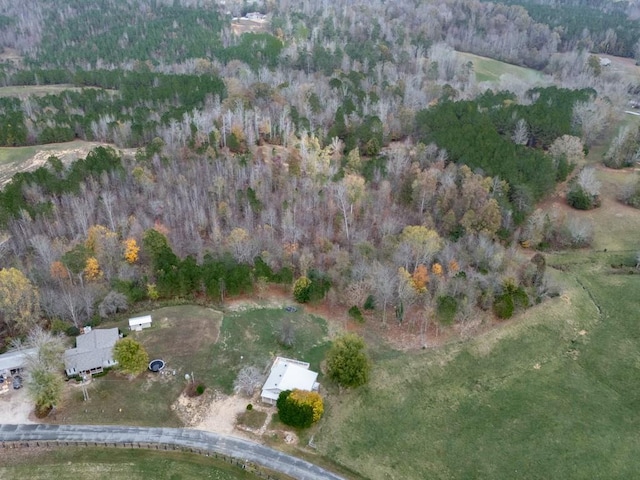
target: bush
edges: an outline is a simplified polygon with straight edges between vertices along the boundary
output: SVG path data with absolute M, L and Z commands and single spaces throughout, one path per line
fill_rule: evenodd
M 364 303 L 363 308 L 366 310 L 374 310 L 375 308 L 375 297 L 372 295 L 368 295 L 368 296 Z
M 280 393 L 279 397 L 276 404 L 280 420 L 287 425 L 299 428 L 307 428 L 320 419 L 324 410 L 323 402 L 321 396 L 316 392 L 311 392 L 300 390 L 287 390 Z
M 457 310 L 457 301 L 454 297 L 450 296 L 440 296 L 437 300 L 437 311 L 436 311 L 439 322 L 443 325 L 450 325 L 453 323 Z
M 510 294 L 506 293 L 505 294 L 498 296 L 495 300 L 493 305 L 496 316 L 501 319 L 507 319 L 512 317 L 514 310 L 514 303 L 513 298 Z
M 67 328 L 65 332 L 67 336 L 74 337 L 76 337 L 81 334 L 79 328 L 73 325 Z
M 201 396 L 204 392 L 206 388 L 204 384 L 200 382 L 198 383 L 190 382 L 187 386 L 185 392 L 185 394 L 189 397 L 194 397 Z
M 581 210 L 589 210 L 594 208 L 600 205 L 599 198 L 596 196 L 592 196 L 586 193 L 583 188 L 576 184 L 573 185 L 567 194 L 567 203 L 574 208 Z
M 363 323 L 365 320 L 361 311 L 358 307 L 354 305 L 348 311 L 349 316 L 359 323 Z
M 303 277 L 298 278 L 294 284 L 293 291 L 293 295 L 296 301 L 300 303 L 306 303 L 310 300 L 311 296 L 311 281 L 305 276 L 301 276 Z
M 246 407 L 246 410 L 249 411 L 253 410 L 253 406 L 250 402 Z

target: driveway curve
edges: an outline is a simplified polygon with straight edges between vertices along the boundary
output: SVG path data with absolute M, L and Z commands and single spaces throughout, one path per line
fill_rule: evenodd
M 3 424 L 0 427 L 0 442 L 19 442 L 52 441 L 75 443 L 120 444 L 146 444 L 169 445 L 222 454 L 243 461 L 253 463 L 290 476 L 299 480 L 343 480 L 345 479 L 304 460 L 244 439 L 191 429 L 169 428 L 155 428 L 120 426 L 85 425 Z

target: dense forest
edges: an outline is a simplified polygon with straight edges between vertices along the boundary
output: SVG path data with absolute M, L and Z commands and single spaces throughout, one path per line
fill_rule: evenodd
M 0 258 L 7 274 L 0 284 L 24 290 L 25 319 L 5 304 L 0 305 L 3 339 L 23 335 L 41 317 L 62 331 L 97 321 L 143 300 L 180 299 L 220 302 L 228 295 L 264 290 L 269 282 L 305 290 L 299 301 L 326 299 L 343 308 L 372 309 L 381 321 L 428 323 L 468 329 L 490 316 L 505 318 L 555 292 L 545 281 L 543 256 L 530 260 L 519 253 L 519 244 L 545 248 L 588 245 L 588 227 L 572 218 L 540 219 L 534 206 L 572 173 L 590 147 L 599 143 L 631 87 L 601 68 L 590 54 L 616 14 L 631 20 L 631 7 L 607 10 L 593 3 L 604 18 L 575 43 L 576 30 L 560 31 L 533 8 L 468 0 L 440 0 L 417 2 L 274 2 L 217 6 L 207 1 L 121 1 L 0 0 L 0 51 L 14 54 L 0 63 L 0 85 L 63 85 L 66 89 L 42 95 L 0 96 L 0 146 L 11 147 L 82 139 L 110 143 L 69 165 L 54 156 L 36 170 L 16 174 L 0 193 Z M 457 56 L 455 49 L 484 55 L 549 72 L 537 87 L 505 76 L 498 85 L 478 81 L 472 63 Z M 234 32 L 233 17 L 254 10 L 267 14 L 258 31 Z M 611 52 L 631 54 L 622 34 Z

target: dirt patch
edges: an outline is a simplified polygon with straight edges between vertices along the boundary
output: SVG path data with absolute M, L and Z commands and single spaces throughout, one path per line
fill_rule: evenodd
M 257 19 L 237 18 L 232 21 L 231 26 L 232 30 L 235 35 L 241 35 L 244 33 L 251 33 L 268 32 L 269 22 L 265 19 Z
M 249 401 L 245 398 L 235 395 L 227 396 L 215 391 L 207 390 L 199 397 L 190 398 L 182 394 L 172 407 L 187 427 L 228 435 L 247 437 L 240 430 L 236 429 L 236 419 L 239 414 L 245 411 Z
M 55 156 L 59 158 L 64 165 L 68 165 L 74 161 L 81 158 L 85 158 L 90 151 L 99 146 L 112 146 L 108 144 L 96 142 L 75 141 L 70 143 L 52 144 L 36 147 L 36 153 L 27 160 L 0 165 L 0 187 L 4 186 L 11 178 L 16 173 L 26 171 L 33 171 L 46 163 L 47 159 L 51 156 Z M 134 151 L 133 149 L 128 149 L 122 152 L 128 154 Z M 19 149 L 24 147 L 15 147 Z
M 33 402 L 29 399 L 25 388 L 18 390 L 10 390 L 0 396 L 0 424 L 27 424 L 38 423 L 34 413 Z

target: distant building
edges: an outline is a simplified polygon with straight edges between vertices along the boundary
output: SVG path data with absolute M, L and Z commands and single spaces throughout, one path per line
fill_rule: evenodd
M 117 365 L 117 363 L 113 358 L 113 348 L 120 337 L 117 327 L 110 329 L 94 329 L 76 338 L 76 348 L 66 350 L 64 355 L 65 371 L 68 377 L 71 377 L 83 374 L 93 374 L 102 372 L 104 368 Z
M 300 390 L 317 391 L 320 385 L 316 382 L 318 373 L 309 370 L 309 363 L 277 356 L 271 368 L 269 376 L 264 385 L 262 390 L 261 397 L 262 402 L 273 405 L 275 405 L 279 396 L 282 391 L 298 389 Z
M 129 319 L 129 326 L 130 330 L 135 331 L 140 331 L 143 329 L 151 327 L 152 319 L 151 315 L 145 315 L 147 316 L 136 317 Z

